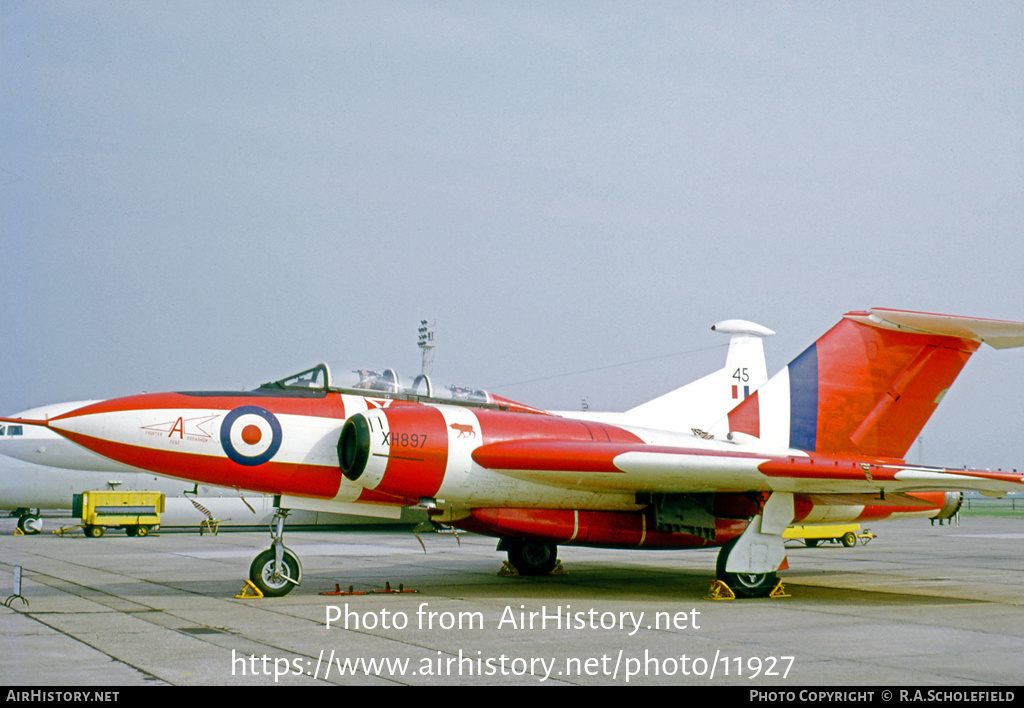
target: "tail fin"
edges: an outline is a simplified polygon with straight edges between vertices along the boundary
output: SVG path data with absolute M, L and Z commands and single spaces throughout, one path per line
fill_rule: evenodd
M 728 415 L 730 431 L 753 435 L 769 445 L 830 454 L 855 454 L 896 458 L 904 456 L 971 355 L 985 342 L 997 349 L 1024 346 L 1024 323 L 979 319 L 875 308 L 869 311 L 847 313 L 842 320 Z
M 773 335 L 773 331 L 755 323 L 742 320 L 725 320 L 712 327 L 717 332 L 731 335 L 725 367 L 691 383 L 638 406 L 626 412 L 624 422 L 642 427 L 689 432 L 694 427 L 707 430 L 724 418 L 729 411 L 755 391 L 768 379 L 762 338 Z

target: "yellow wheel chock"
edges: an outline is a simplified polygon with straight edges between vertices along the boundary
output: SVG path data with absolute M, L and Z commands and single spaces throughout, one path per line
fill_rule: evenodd
M 264 596 L 260 590 L 252 581 L 247 579 L 245 581 L 240 593 L 235 596 L 235 599 L 254 599 L 263 598 Z
M 520 576 L 519 571 L 508 561 L 504 561 L 502 567 L 497 574 L 499 577 L 516 577 Z M 561 562 L 557 562 L 556 566 L 549 572 L 545 575 L 554 576 L 559 576 L 568 575 L 568 573 Z
M 716 601 L 724 601 L 736 599 L 736 595 L 727 584 L 720 580 L 716 579 L 712 583 L 708 593 L 704 599 Z M 785 590 L 783 582 L 780 579 L 767 597 L 774 599 L 792 597 Z
M 735 593 L 731 590 L 727 584 L 720 580 L 715 579 L 712 583 L 708 593 L 705 597 L 705 599 L 716 601 L 726 601 L 736 599 Z

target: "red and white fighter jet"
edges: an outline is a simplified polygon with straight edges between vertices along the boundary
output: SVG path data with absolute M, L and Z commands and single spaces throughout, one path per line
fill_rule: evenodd
M 557 545 L 669 549 L 720 547 L 717 576 L 744 596 L 770 593 L 785 562 L 782 534 L 789 524 L 873 520 L 899 515 L 949 516 L 956 512 L 962 490 L 998 495 L 1024 488 L 1024 474 L 916 466 L 902 459 L 970 356 L 984 342 L 996 348 L 1024 346 L 1024 323 L 879 309 L 850 313 L 765 384 L 743 382 L 745 366 L 717 379 L 722 389 L 708 410 L 718 408 L 720 418 L 689 429 L 679 429 L 700 416 L 673 417 L 669 398 L 622 414 L 553 414 L 479 391 L 452 388 L 442 397 L 426 376 L 403 388 L 394 372 L 362 372 L 361 380 L 348 388 L 337 387 L 324 364 L 249 392 L 193 392 L 148 394 L 97 402 L 74 408 L 36 409 L 2 422 L 44 426 L 81 447 L 119 464 L 203 483 L 279 494 L 282 511 L 270 547 L 253 561 L 249 576 L 266 595 L 284 595 L 301 581 L 301 563 L 282 541 L 287 509 L 304 508 L 397 517 L 403 507 L 425 508 L 435 522 L 498 537 L 512 564 L 522 573 L 547 573 L 556 565 Z M 733 336 L 760 337 L 771 331 L 733 325 Z M 742 400 L 732 409 L 722 399 Z

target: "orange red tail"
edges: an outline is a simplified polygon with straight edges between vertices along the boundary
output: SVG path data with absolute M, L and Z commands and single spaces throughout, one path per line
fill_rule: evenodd
M 828 454 L 853 454 L 902 459 L 966 363 L 983 341 L 997 348 L 1024 346 L 1024 323 L 989 320 L 875 308 L 866 312 L 851 312 L 757 391 L 729 414 L 730 431 L 754 436 L 769 444 Z

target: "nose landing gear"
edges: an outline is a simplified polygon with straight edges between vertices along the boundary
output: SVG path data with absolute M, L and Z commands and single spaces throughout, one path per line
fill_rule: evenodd
M 288 509 L 279 508 L 271 524 L 272 543 L 270 548 L 257 555 L 250 567 L 250 580 L 265 597 L 280 597 L 286 595 L 297 585 L 301 584 L 302 568 L 297 556 L 284 545 L 283 538 L 285 520 L 289 513 Z

